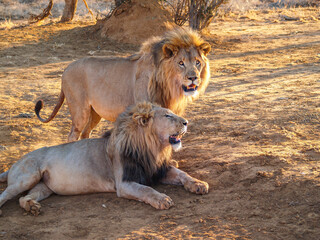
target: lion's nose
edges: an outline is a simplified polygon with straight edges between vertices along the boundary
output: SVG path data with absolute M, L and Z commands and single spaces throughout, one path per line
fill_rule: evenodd
M 183 123 L 183 125 L 187 126 L 188 122 L 188 120 L 185 120 Z
M 192 82 L 196 80 L 197 80 L 198 77 L 196 76 L 192 77 L 188 77 L 188 80 L 191 80 Z

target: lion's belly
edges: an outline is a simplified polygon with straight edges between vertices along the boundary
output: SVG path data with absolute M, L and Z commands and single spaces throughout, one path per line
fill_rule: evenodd
M 133 99 L 126 101 L 120 101 L 120 99 L 117 103 L 115 102 L 108 104 L 104 104 L 104 102 L 102 101 L 94 101 L 94 99 L 91 103 L 91 105 L 97 114 L 101 117 L 107 120 L 114 122 L 118 116 L 118 115 L 124 111 L 126 107 L 134 103 Z
M 91 172 L 79 171 L 76 169 L 72 169 L 69 167 L 63 169 L 58 166 L 45 172 L 43 179 L 45 183 L 51 190 L 57 194 L 64 195 L 71 195 L 91 193 L 100 192 L 115 192 L 115 185 L 113 179 L 109 178 L 104 178 Z
M 105 150 L 106 140 L 107 139 L 102 138 L 98 139 L 86 139 L 56 146 L 45 149 L 46 153 L 41 157 L 43 158 L 39 163 L 44 183 L 57 194 L 67 195 L 72 194 L 80 194 L 96 192 L 111 192 L 115 191 L 115 187 L 114 183 L 111 163 L 106 156 Z
M 134 103 L 134 93 L 132 88 L 131 91 L 125 91 L 117 90 L 113 89 L 115 90 L 105 90 L 104 92 L 100 94 L 92 95 L 90 98 L 89 103 L 98 114 L 100 116 L 103 118 L 111 121 L 115 121 L 118 115 L 124 111 L 126 107 Z

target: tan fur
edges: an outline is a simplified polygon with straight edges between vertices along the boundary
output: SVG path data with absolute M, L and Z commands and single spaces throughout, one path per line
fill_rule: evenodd
M 45 147 L 34 151 L 24 156 L 12 166 L 10 170 L 0 175 L 0 180 L 9 182 L 7 188 L 0 195 L 0 207 L 8 200 L 25 191 L 30 190 L 27 195 L 19 199 L 20 206 L 35 215 L 39 214 L 41 206 L 38 202 L 48 197 L 53 193 L 64 195 L 70 195 L 100 192 L 116 192 L 118 196 L 142 201 L 158 209 L 167 209 L 172 206 L 173 202 L 169 196 L 158 192 L 147 185 L 159 182 L 166 184 L 172 184 L 183 185 L 186 190 L 198 194 L 206 194 L 209 187 L 207 183 L 193 178 L 186 173 L 170 165 L 172 148 L 169 142 L 169 136 L 186 132 L 187 121 L 181 117 L 174 115 L 171 111 L 149 103 L 143 102 L 127 108 L 125 112 L 119 115 L 113 129 L 106 133 L 104 138 L 88 139 L 51 147 Z
M 74 141 L 78 139 L 81 133 L 81 138 L 88 138 L 92 130 L 99 122 L 101 118 L 113 121 L 127 106 L 140 101 L 150 101 L 158 104 L 163 107 L 171 109 L 174 113 L 182 115 L 188 102 L 192 101 L 205 91 L 210 77 L 209 62 L 206 56 L 210 50 L 210 45 L 206 42 L 195 32 L 188 29 L 178 28 L 167 32 L 163 37 L 154 37 L 143 44 L 139 53 L 127 58 L 91 57 L 81 59 L 70 64 L 63 74 L 61 96 L 65 96 L 68 104 L 72 120 L 72 127 L 67 141 Z M 36 114 L 41 121 L 48 122 L 55 116 L 63 101 L 60 96 L 59 102 L 48 119 L 42 119 L 39 114 L 42 107 L 41 101 L 36 107 Z M 188 86 L 193 83 L 198 86 L 198 90 L 186 92 L 182 86 Z

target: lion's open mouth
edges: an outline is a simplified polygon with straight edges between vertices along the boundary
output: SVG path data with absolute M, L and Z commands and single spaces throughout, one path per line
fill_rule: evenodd
M 169 136 L 169 143 L 173 145 L 181 142 L 181 139 L 184 134 L 184 132 L 183 132 L 179 134 L 176 134 Z
M 189 92 L 196 91 L 198 87 L 198 86 L 192 83 L 193 84 L 187 85 L 189 86 L 182 85 L 182 87 L 185 92 Z

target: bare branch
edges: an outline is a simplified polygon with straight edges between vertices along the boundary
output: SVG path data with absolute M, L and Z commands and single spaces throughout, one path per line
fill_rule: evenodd
M 171 9 L 174 20 L 177 25 L 182 26 L 188 21 L 190 27 L 197 30 L 201 30 L 207 27 L 215 16 L 217 15 L 217 11 L 221 4 L 228 0 L 176 0 L 174 1 L 165 1 L 167 5 L 171 6 Z
M 93 18 L 94 16 L 92 12 L 88 6 L 87 2 L 85 1 L 87 0 L 83 0 L 84 3 L 88 11 L 91 15 Z
M 51 15 L 51 10 L 53 6 L 53 0 L 49 0 L 49 2 L 48 6 L 44 9 L 42 13 L 38 15 L 31 14 L 30 18 L 29 19 L 29 23 L 35 23 L 41 21 L 46 18 L 50 15 Z

